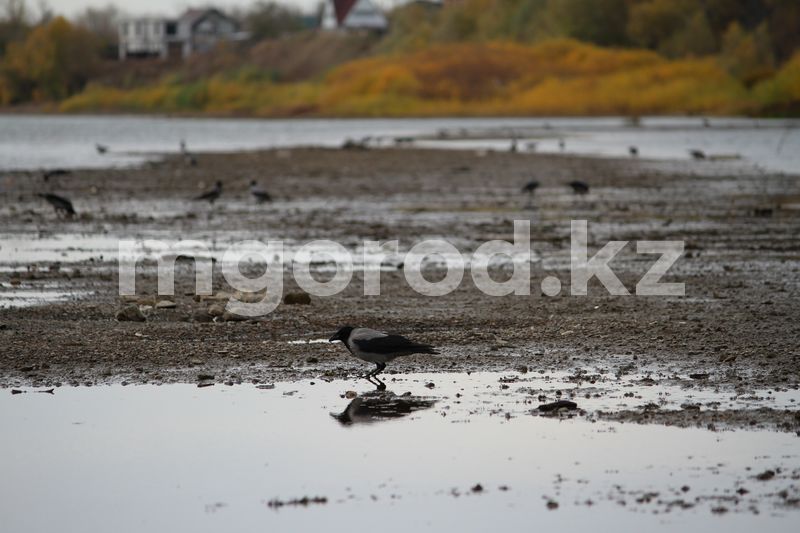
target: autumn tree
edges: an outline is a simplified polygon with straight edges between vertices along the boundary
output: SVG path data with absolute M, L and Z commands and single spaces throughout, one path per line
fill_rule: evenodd
M 628 2 L 624 0 L 549 0 L 547 7 L 542 16 L 551 18 L 556 29 L 564 36 L 605 46 L 614 45 L 624 45 L 628 43 L 627 27 L 628 13 Z
M 118 9 L 112 5 L 100 8 L 87 7 L 75 20 L 76 24 L 91 33 L 98 39 L 101 49 L 103 57 L 110 59 L 117 58 L 118 32 L 118 25 L 120 17 L 120 13 Z
M 74 26 L 62 17 L 56 17 L 47 24 L 36 27 L 27 37 L 24 42 L 9 43 L 2 65 L 3 92 L 2 99 L 5 104 L 26 101 L 44 101 L 61 99 L 81 89 L 96 70 L 99 58 L 97 38 L 85 29 Z
M 245 26 L 255 40 L 278 37 L 284 34 L 299 31 L 306 27 L 302 13 L 293 7 L 288 7 L 275 2 L 259 0 L 243 14 Z
M 1 57 L 9 43 L 23 39 L 29 30 L 28 19 L 28 14 L 24 0 L 3 0 L 0 6 L 0 55 Z
M 751 85 L 762 80 L 772 74 L 774 69 L 774 63 L 769 40 L 769 36 L 766 23 L 762 23 L 754 32 L 748 32 L 737 22 L 733 22 L 724 35 L 721 53 L 721 61 L 728 71 L 747 85 Z

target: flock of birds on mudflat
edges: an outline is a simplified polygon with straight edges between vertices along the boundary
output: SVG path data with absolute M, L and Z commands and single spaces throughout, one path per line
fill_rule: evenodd
M 47 193 L 37 193 L 37 195 L 51 205 L 59 216 L 64 216 L 68 218 L 74 217 L 77 213 L 71 200 L 62 195 L 49 192 Z M 222 195 L 223 189 L 222 182 L 218 180 L 210 190 L 204 192 L 192 200 L 197 201 L 206 201 L 212 204 Z M 253 179 L 249 184 L 250 195 L 260 204 L 272 201 L 272 196 Z M 185 140 L 180 140 L 180 149 L 184 162 L 188 166 L 197 166 L 197 158 L 187 150 Z M 42 173 L 43 182 L 50 182 L 50 179 L 71 174 L 71 170 L 63 169 L 51 169 Z M 109 151 L 109 146 L 97 143 L 94 147 L 99 155 L 106 155 Z
M 75 216 L 76 212 L 71 200 L 61 195 L 50 192 L 37 194 L 54 208 L 57 214 L 69 217 Z M 223 185 L 221 181 L 216 181 L 213 187 L 192 200 L 199 201 L 206 201 L 212 204 L 221 197 L 223 190 Z M 260 204 L 272 201 L 272 196 L 253 179 L 249 184 L 250 195 Z M 588 193 L 590 188 L 586 181 L 574 180 L 566 183 L 576 195 L 584 195 Z M 195 156 L 188 151 L 185 141 L 180 140 L 180 149 L 184 162 L 188 166 L 197 166 L 198 162 Z M 43 181 L 48 182 L 52 178 L 70 174 L 70 170 L 62 169 L 52 169 L 42 173 Z M 531 180 L 522 187 L 522 192 L 528 194 L 529 204 L 540 184 L 535 180 Z M 703 150 L 693 149 L 688 152 L 694 160 L 702 160 L 708 158 Z M 109 153 L 109 147 L 96 142 L 95 147 L 98 154 L 103 155 Z M 511 139 L 510 152 L 516 153 L 518 149 L 518 143 L 516 137 Z M 639 157 L 638 147 L 629 145 L 628 152 L 633 157 Z M 560 151 L 566 150 L 566 143 L 564 139 L 559 139 L 558 144 Z M 535 151 L 537 145 L 536 142 L 527 142 L 526 147 L 531 151 Z
M 329 342 L 341 341 L 344 346 L 353 356 L 376 365 L 375 369 L 362 376 L 382 390 L 386 385 L 377 377 L 386 367 L 387 363 L 398 357 L 416 354 L 438 354 L 433 346 L 413 341 L 400 335 L 390 334 L 367 328 L 355 328 L 351 326 L 343 326 L 329 340 Z M 72 217 L 77 214 L 69 198 L 52 193 L 39 193 L 38 195 L 52 206 L 58 214 Z M 196 201 L 204 201 L 213 205 L 223 194 L 223 182 L 218 180 L 213 187 L 192 199 Z M 259 204 L 272 201 L 272 196 L 253 179 L 249 184 L 249 193 Z M 566 183 L 576 195 L 587 195 L 590 190 L 589 184 L 578 179 Z M 540 184 L 537 180 L 531 180 L 522 187 L 521 192 L 528 195 L 530 205 Z M 188 152 L 185 141 L 180 140 L 180 149 L 184 162 L 188 166 L 197 166 L 197 159 Z M 60 169 L 53 169 L 43 173 L 43 181 L 48 182 L 52 178 L 70 174 L 70 170 Z M 699 150 L 690 150 L 690 156 L 695 159 L 706 159 L 706 154 Z M 109 153 L 109 147 L 101 144 L 95 144 L 96 151 L 101 155 Z M 629 154 L 633 157 L 638 157 L 639 151 L 637 147 L 629 146 Z M 517 139 L 513 137 L 510 148 L 511 152 L 517 152 Z M 536 143 L 526 143 L 527 150 L 536 150 Z M 558 145 L 561 151 L 565 150 L 565 141 L 560 139 Z

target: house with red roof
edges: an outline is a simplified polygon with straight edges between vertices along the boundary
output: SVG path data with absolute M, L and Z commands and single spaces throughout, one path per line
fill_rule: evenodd
M 382 10 L 369 0 L 326 0 L 324 4 L 321 25 L 323 29 L 357 30 L 362 29 L 377 31 L 386 31 L 388 24 L 386 17 Z

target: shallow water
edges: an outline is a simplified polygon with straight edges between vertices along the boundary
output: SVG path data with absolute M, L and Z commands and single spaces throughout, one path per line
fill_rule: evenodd
M 28 234 L 20 233 L 0 234 L 0 265 L 12 265 L 46 263 L 72 263 L 88 261 L 113 262 L 134 258 L 157 261 L 167 257 L 185 256 L 244 263 L 250 260 L 261 265 L 265 261 L 280 260 L 287 270 L 293 263 L 309 265 L 312 270 L 323 272 L 335 271 L 337 264 L 352 264 L 353 268 L 371 271 L 385 269 L 394 270 L 405 261 L 419 261 L 422 268 L 439 268 L 460 265 L 462 260 L 467 267 L 474 256 L 486 258 L 486 254 L 458 253 L 428 255 L 398 248 L 398 254 L 365 248 L 363 244 L 348 247 L 329 241 L 298 242 L 292 239 L 275 239 L 276 247 L 266 252 L 264 246 L 271 244 L 269 238 L 253 240 L 253 236 L 242 232 L 217 232 L 212 235 L 202 233 L 185 235 L 181 241 L 164 237 L 165 232 L 153 232 L 146 238 L 121 238 L 106 234 L 54 234 L 42 235 L 33 232 Z M 538 261 L 538 254 L 532 250 L 530 257 L 526 254 L 489 257 L 491 267 L 511 266 L 511 262 Z M 447 239 L 451 243 L 465 248 L 467 244 L 460 239 Z M 131 243 L 121 248 L 120 242 Z
M 389 531 L 498 528 L 536 529 L 614 527 L 614 531 L 640 531 L 645 528 L 668 527 L 697 532 L 719 527 L 727 531 L 750 531 L 760 525 L 774 531 L 795 531 L 800 519 L 798 510 L 786 506 L 781 489 L 797 498 L 798 451 L 796 435 L 757 431 L 713 431 L 590 421 L 595 408 L 650 401 L 650 397 L 576 399 L 587 412 L 573 418 L 539 416 L 531 413 L 538 403 L 537 392 L 554 399 L 557 389 L 566 397 L 576 385 L 564 374 L 478 374 L 395 375 L 386 381 L 393 394 L 376 392 L 364 381 L 278 383 L 268 389 L 249 385 L 198 388 L 191 385 L 59 388 L 52 394 L 0 394 L 0 417 L 11 432 L 4 435 L 0 457 L 0 512 L 9 531 L 97 531 L 186 530 L 253 529 L 351 531 L 364 526 Z M 680 387 L 639 387 L 641 393 L 680 395 Z M 279 506 L 274 503 L 307 497 L 324 497 L 327 502 Z M 758 481 L 753 476 L 768 469 L 781 469 L 770 481 Z M 700 392 L 703 401 L 730 398 L 731 393 Z M 586 382 L 575 397 L 605 385 Z M 344 394 L 350 389 L 362 393 L 355 406 Z M 330 416 L 345 412 L 350 404 L 350 420 Z M 775 401 L 786 405 L 793 397 Z
M 536 151 L 560 153 L 559 140 L 565 140 L 564 153 L 573 154 L 628 157 L 628 146 L 637 146 L 643 159 L 689 159 L 688 149 L 701 149 L 711 155 L 740 155 L 744 164 L 754 164 L 769 170 L 800 173 L 800 121 L 734 118 L 710 119 L 706 128 L 702 118 L 644 118 L 635 127 L 623 118 L 465 118 L 409 119 L 213 119 L 124 116 L 86 116 L 0 115 L 0 170 L 23 169 L 108 167 L 138 164 L 159 154 L 178 152 L 180 139 L 185 139 L 190 151 L 212 152 L 308 145 L 339 146 L 347 139 L 371 139 L 373 144 L 391 145 L 395 136 L 428 138 L 418 145 L 454 148 L 483 148 L 508 149 L 511 136 L 520 138 L 520 150 L 529 142 L 537 142 Z M 110 153 L 99 155 L 93 146 L 98 142 L 109 145 Z

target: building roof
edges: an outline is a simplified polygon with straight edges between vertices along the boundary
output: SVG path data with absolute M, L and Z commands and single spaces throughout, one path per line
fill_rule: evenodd
M 344 20 L 357 1 L 358 0 L 333 0 L 333 3 L 337 22 L 340 26 Z
M 178 19 L 179 22 L 187 23 L 189 27 L 193 27 L 203 18 L 210 13 L 214 13 L 223 18 L 230 20 L 235 23 L 238 28 L 238 24 L 236 21 L 219 10 L 214 8 L 193 8 L 185 11 Z

